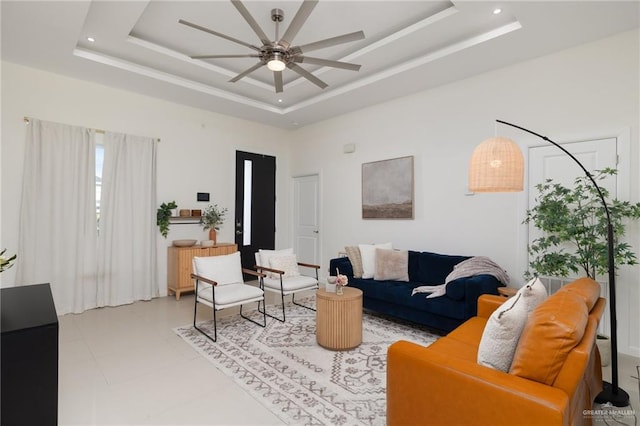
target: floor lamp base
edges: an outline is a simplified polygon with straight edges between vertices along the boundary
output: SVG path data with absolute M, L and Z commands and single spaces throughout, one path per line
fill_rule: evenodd
M 613 394 L 613 388 L 611 383 L 603 381 L 603 388 L 602 392 L 597 395 L 595 399 L 596 402 L 601 404 L 606 403 L 610 403 L 617 407 L 625 407 L 629 405 L 629 394 L 625 391 L 619 387 L 617 393 Z

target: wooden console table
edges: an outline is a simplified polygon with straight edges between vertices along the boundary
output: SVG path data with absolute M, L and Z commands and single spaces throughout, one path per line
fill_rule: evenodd
M 178 247 L 172 246 L 168 247 L 167 260 L 167 288 L 168 294 L 174 293 L 177 301 L 179 300 L 181 293 L 194 291 L 194 285 L 191 277 L 192 269 L 192 261 L 193 257 L 200 257 L 224 255 L 233 253 L 237 251 L 237 245 L 234 243 L 220 243 L 212 247 L 202 247 L 198 245 L 190 247 Z

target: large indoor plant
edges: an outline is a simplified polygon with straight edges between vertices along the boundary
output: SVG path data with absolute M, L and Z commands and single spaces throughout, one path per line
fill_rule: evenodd
M 166 203 L 162 203 L 157 210 L 157 224 L 159 228 L 161 234 L 166 238 L 169 230 L 170 218 L 172 215 L 172 210 L 176 209 L 177 205 L 175 201 L 173 201 Z
M 203 227 L 204 230 L 209 230 L 209 239 L 214 241 L 214 245 L 217 241 L 217 234 L 216 232 L 224 222 L 225 216 L 228 210 L 227 208 L 221 208 L 216 204 L 207 206 L 200 219 L 200 223 Z
M 597 275 L 608 273 L 607 221 L 605 211 L 596 189 L 585 175 L 575 179 L 574 185 L 571 189 L 549 179 L 535 186 L 538 192 L 535 206 L 528 211 L 524 223 L 532 224 L 543 232 L 542 236 L 532 241 L 528 249 L 531 256 L 528 270 L 525 275 L 527 279 L 533 275 L 564 277 L 582 272 L 594 279 Z M 607 201 L 616 239 L 614 243 L 615 265 L 633 265 L 638 263 L 636 256 L 629 244 L 622 241 L 625 231 L 625 219 L 640 219 L 640 203 L 635 204 L 615 199 Z M 593 173 L 594 180 L 602 180 L 617 173 L 615 169 L 607 168 Z M 607 189 L 601 188 L 604 198 L 610 198 Z

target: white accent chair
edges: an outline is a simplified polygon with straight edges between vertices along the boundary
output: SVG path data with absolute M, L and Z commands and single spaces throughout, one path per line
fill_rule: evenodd
M 262 273 L 264 277 L 260 279 L 260 284 L 264 291 L 267 291 L 280 294 L 282 305 L 282 318 L 279 318 L 266 312 L 266 304 L 265 311 L 266 315 L 284 323 L 286 319 L 284 297 L 288 295 L 292 295 L 292 303 L 299 306 L 315 311 L 313 307 L 303 305 L 299 303 L 295 302 L 295 293 L 310 290 L 316 290 L 319 288 L 318 283 L 318 275 L 319 265 L 298 262 L 296 256 L 293 252 L 293 249 L 275 250 L 268 250 L 260 249 L 255 255 L 256 265 L 255 267 L 258 273 Z M 300 274 L 298 267 L 303 267 L 315 270 L 315 277 Z
M 253 275 L 261 279 L 265 275 L 255 271 L 242 268 L 240 256 L 240 252 L 235 252 L 227 255 L 200 257 L 193 257 L 193 272 L 190 276 L 194 279 L 195 291 L 194 318 L 193 323 L 194 328 L 213 341 L 217 341 L 216 311 L 235 306 L 240 306 L 240 316 L 262 327 L 266 327 L 266 314 L 260 310 L 260 304 L 264 302 L 264 291 L 260 288 L 244 283 L 243 273 Z M 197 326 L 196 321 L 198 302 L 211 307 L 213 311 L 214 327 L 214 337 L 211 336 Z M 258 302 L 258 311 L 264 315 L 262 324 L 242 314 L 242 304 Z

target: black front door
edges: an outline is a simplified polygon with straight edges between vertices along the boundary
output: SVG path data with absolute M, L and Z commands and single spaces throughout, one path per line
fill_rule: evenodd
M 273 249 L 275 244 L 275 196 L 276 174 L 276 158 L 272 156 L 236 151 L 236 194 L 235 217 L 235 241 L 241 254 L 242 266 L 251 269 L 255 264 L 255 253 L 260 249 Z

